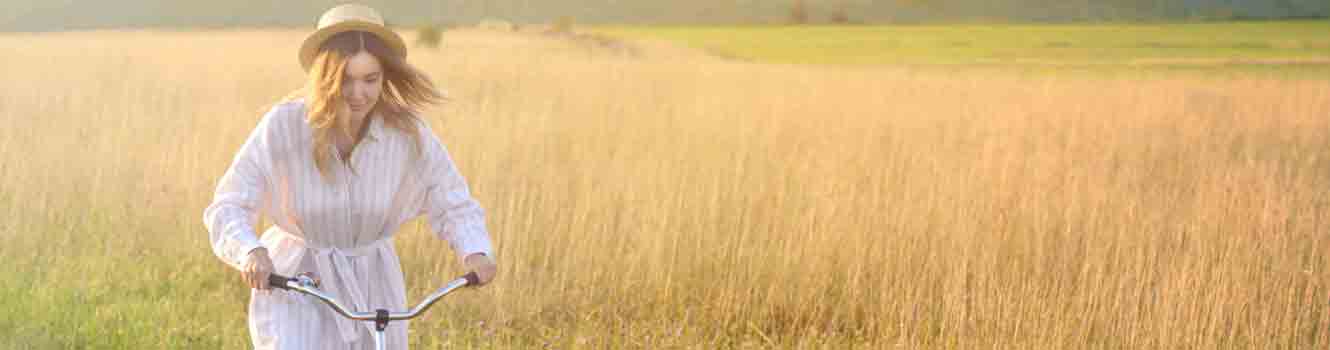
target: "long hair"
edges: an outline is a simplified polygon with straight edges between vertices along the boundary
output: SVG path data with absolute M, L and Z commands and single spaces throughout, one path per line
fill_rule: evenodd
M 385 124 L 410 136 L 413 144 L 411 159 L 416 159 L 421 153 L 420 131 L 417 125 L 419 111 L 425 107 L 443 101 L 443 96 L 428 77 L 423 72 L 407 63 L 404 58 L 395 54 L 375 35 L 361 31 L 348 31 L 331 36 L 322 45 L 309 68 L 307 84 L 282 100 L 289 101 L 304 96 L 307 109 L 307 122 L 313 130 L 313 157 L 320 173 L 325 180 L 331 180 L 331 165 L 335 160 L 330 146 L 335 131 L 350 137 L 353 131 L 349 129 L 349 120 L 338 120 L 337 109 L 343 101 L 342 88 L 348 59 L 360 52 L 367 52 L 376 58 L 380 64 L 383 75 L 383 87 L 376 103 L 367 115 L 379 115 Z M 367 127 L 369 120 L 365 120 L 361 127 Z M 348 166 L 350 159 L 343 159 Z

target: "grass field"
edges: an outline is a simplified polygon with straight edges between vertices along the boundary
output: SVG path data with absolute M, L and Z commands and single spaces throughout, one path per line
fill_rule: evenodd
M 999 70 L 952 72 L 897 66 L 830 67 L 741 62 L 648 45 L 632 55 L 551 37 L 462 30 L 446 32 L 443 50 L 414 50 L 410 57 L 449 91 L 453 101 L 427 113 L 486 209 L 501 269 L 495 284 L 451 297 L 411 327 L 415 348 L 741 348 L 1322 349 L 1330 344 L 1330 80 L 1219 76 L 1026 75 Z M 303 32 L 109 32 L 0 35 L 0 77 L 0 189 L 0 312 L 0 349 L 246 348 L 246 290 L 237 274 L 212 256 L 200 217 L 217 179 L 267 106 L 302 83 L 294 52 Z M 460 271 L 448 247 L 414 221 L 397 236 L 412 301 Z
M 1130 24 L 1056 24 L 866 25 L 689 27 L 646 26 L 593 27 L 587 31 L 623 38 L 660 40 L 685 44 L 724 57 L 747 61 L 802 64 L 939 66 L 943 68 L 979 67 L 1064 72 L 1068 70 L 1123 72 L 1142 70 L 1155 75 L 1161 70 L 1215 73 L 1274 73 L 1330 77 L 1330 21 L 1262 21 L 1245 22 Z

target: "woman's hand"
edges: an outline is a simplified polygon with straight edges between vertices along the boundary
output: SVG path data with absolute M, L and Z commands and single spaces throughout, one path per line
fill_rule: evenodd
M 481 253 L 476 253 L 467 256 L 464 260 L 464 265 L 467 270 L 475 272 L 479 281 L 479 285 L 484 285 L 489 283 L 497 275 L 497 266 L 493 260 L 488 255 Z
M 248 258 L 243 265 L 241 270 L 242 276 L 251 289 L 265 290 L 269 289 L 268 280 L 270 275 L 274 269 L 266 248 L 259 247 L 250 251 Z

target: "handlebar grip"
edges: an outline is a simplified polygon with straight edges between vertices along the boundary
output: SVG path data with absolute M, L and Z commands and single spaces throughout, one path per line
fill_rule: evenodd
M 287 281 L 295 281 L 296 279 L 275 274 L 270 274 L 269 279 L 269 287 L 276 288 L 286 290 L 291 290 L 287 285 Z
M 480 282 L 477 274 L 473 271 L 465 274 L 462 278 L 464 278 L 467 282 L 466 286 L 479 286 Z

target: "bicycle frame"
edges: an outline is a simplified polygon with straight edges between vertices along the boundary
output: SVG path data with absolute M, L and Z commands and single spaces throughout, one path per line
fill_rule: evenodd
M 414 318 L 428 309 L 444 296 L 460 288 L 480 285 L 475 272 L 470 272 L 453 280 L 424 299 L 414 308 L 406 312 L 393 312 L 383 309 L 378 309 L 373 312 L 358 312 L 346 307 L 337 300 L 318 289 L 318 284 L 314 279 L 302 274 L 294 278 L 271 274 L 269 278 L 269 285 L 275 288 L 297 292 L 315 297 L 321 300 L 339 314 L 349 319 L 359 321 L 374 321 L 376 331 L 372 334 L 377 349 L 385 349 L 384 330 L 389 322 Z

